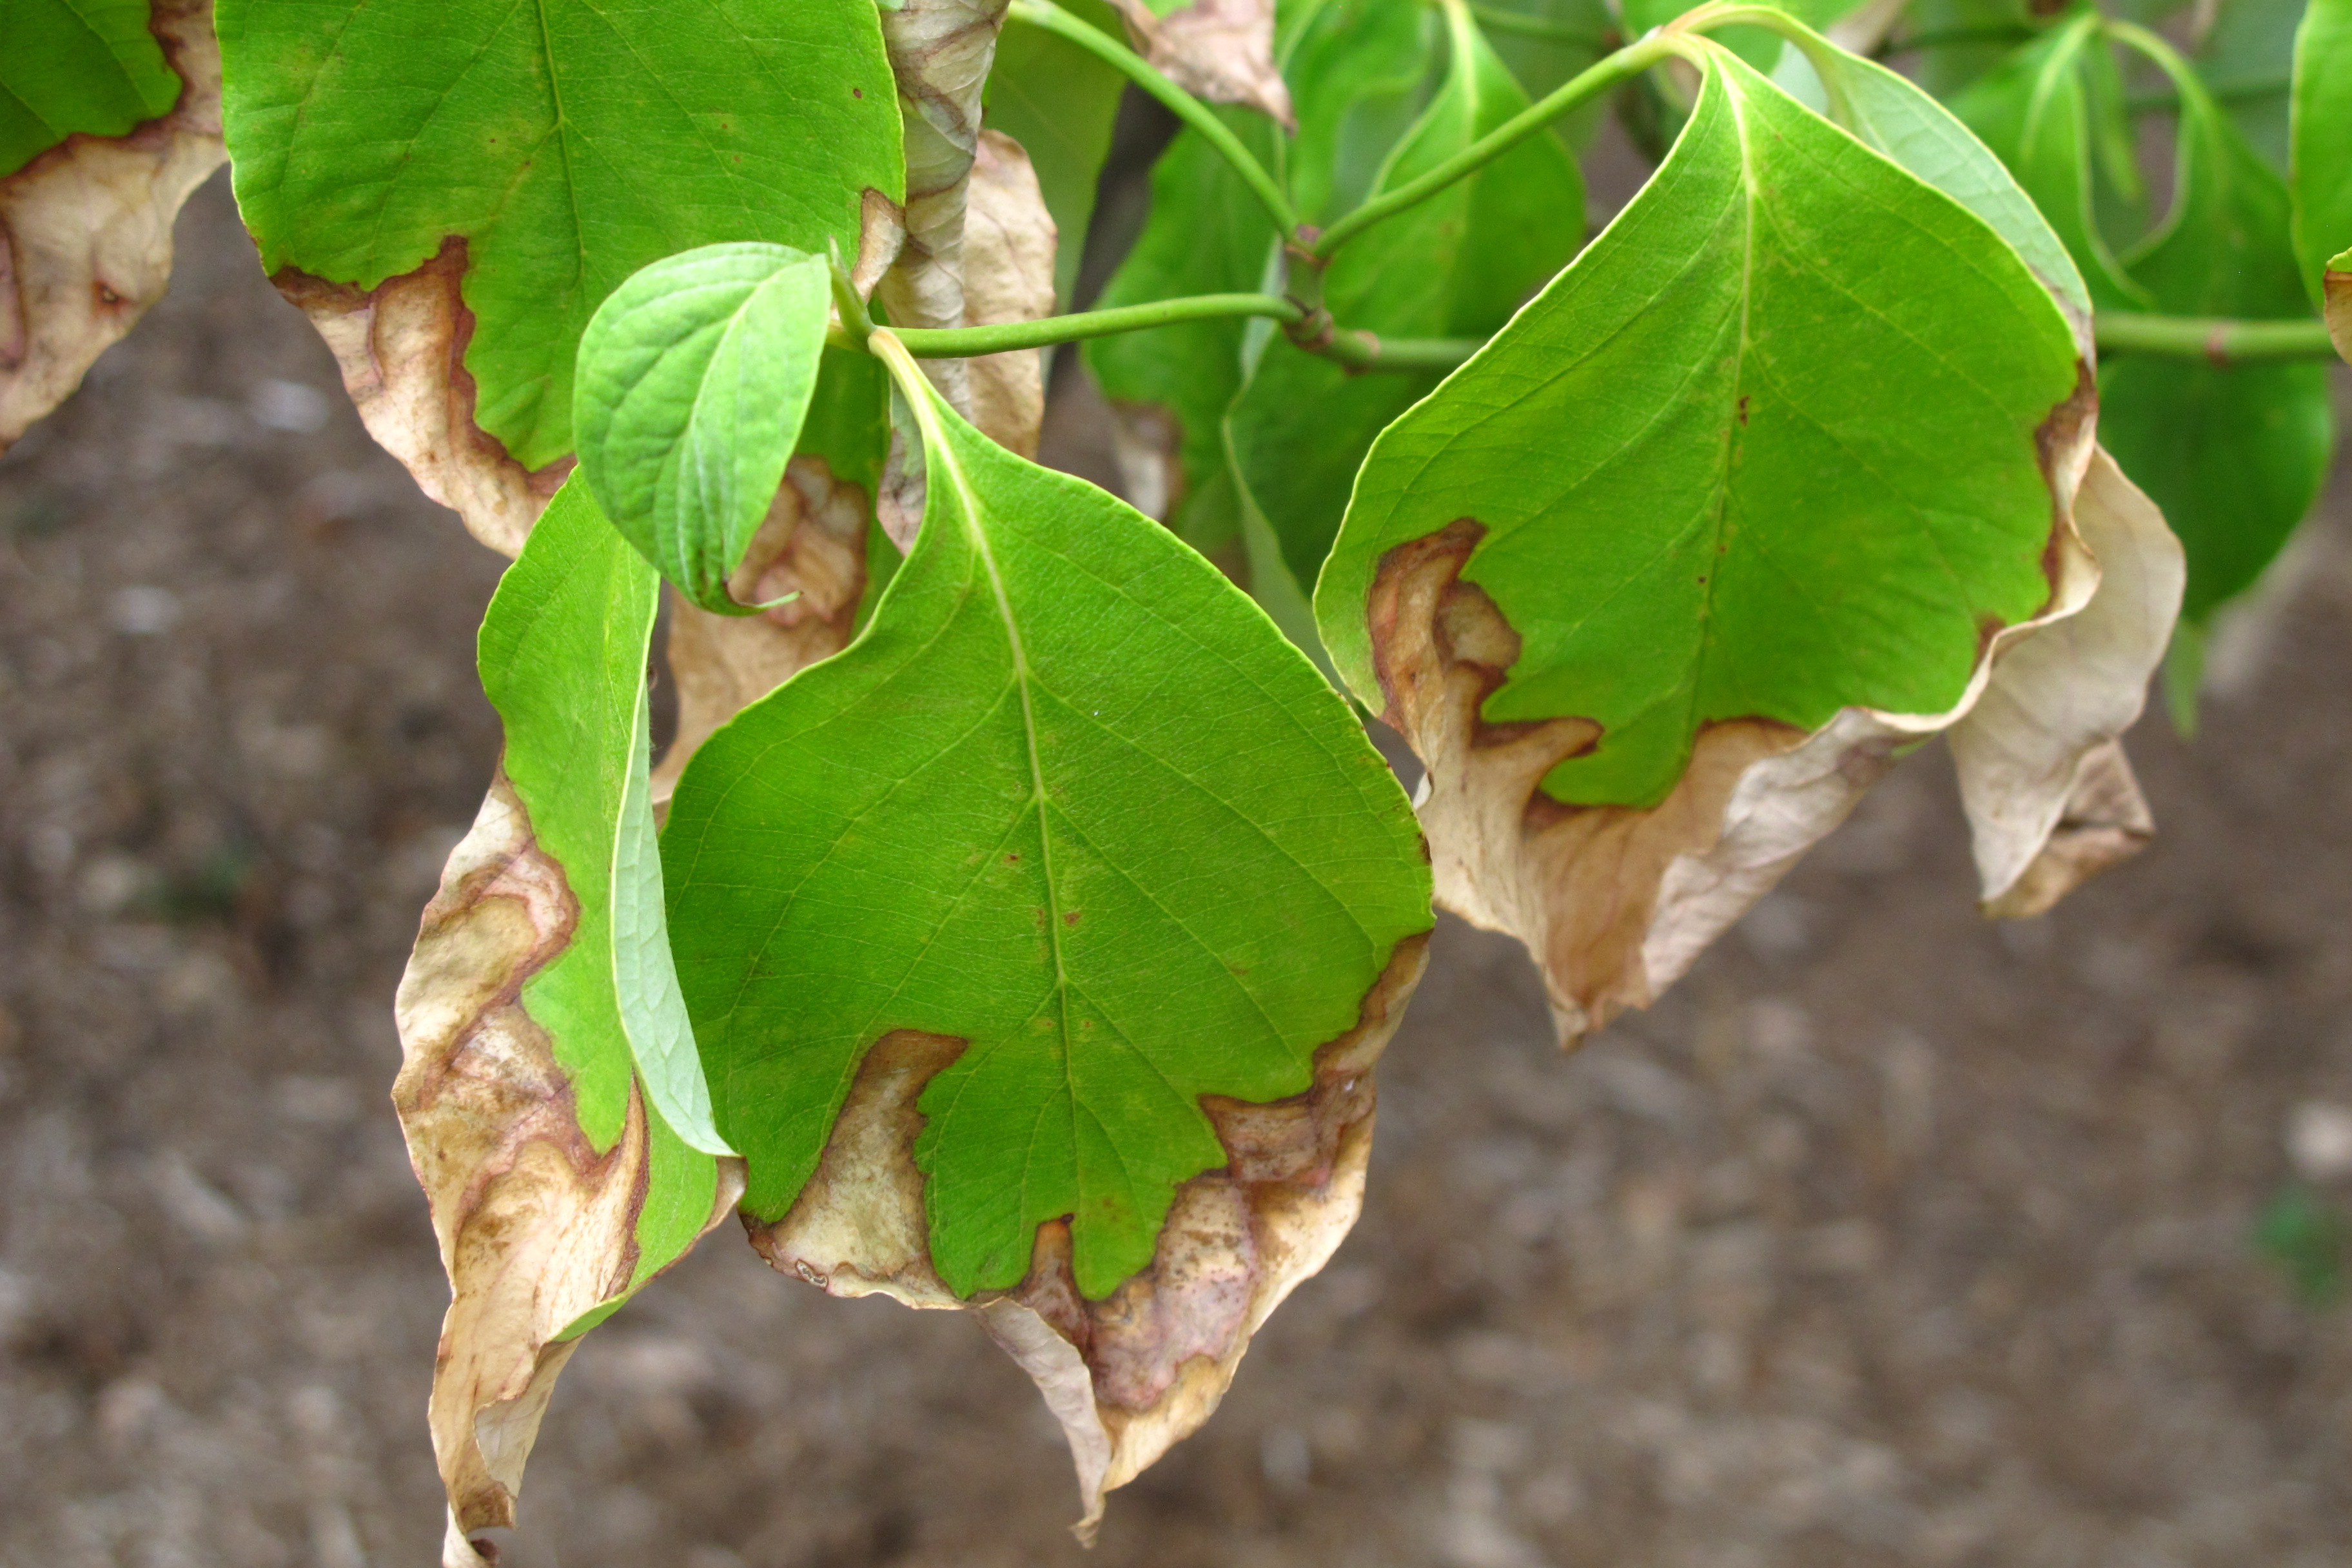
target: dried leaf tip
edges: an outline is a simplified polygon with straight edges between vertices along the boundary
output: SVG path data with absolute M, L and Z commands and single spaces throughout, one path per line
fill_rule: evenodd
M 1084 1512 L 1073 1531 L 1089 1542 L 1104 1514 L 1107 1494 L 1134 1479 L 1214 1413 L 1255 1333 L 1294 1288 L 1324 1267 L 1360 1214 L 1375 1108 L 1374 1068 L 1427 963 L 1426 936 L 1403 940 L 1365 999 L 1356 1026 L 1318 1050 L 1311 1089 L 1285 1101 L 1254 1105 L 1210 1095 L 1202 1102 L 1229 1161 L 1180 1186 L 1149 1268 L 1098 1301 L 1082 1297 L 1074 1279 L 1067 1221 L 1039 1227 L 1027 1277 L 1013 1289 L 961 1300 L 940 1281 L 929 1258 L 922 1177 L 912 1158 L 923 1120 L 915 1108 L 926 1084 L 961 1054 L 962 1040 L 898 1030 L 866 1053 L 813 1178 L 787 1214 L 772 1226 L 750 1225 L 752 1244 L 772 1266 L 844 1298 L 881 1293 L 915 1308 L 968 1310 L 1036 1384 L 1071 1447 Z

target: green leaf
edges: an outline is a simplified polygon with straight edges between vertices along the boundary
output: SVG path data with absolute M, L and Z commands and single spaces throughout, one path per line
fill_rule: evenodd
M 1057 228 L 1055 291 L 1064 310 L 1072 300 L 1126 79 L 1095 54 L 1040 28 L 1014 24 L 1003 29 L 985 87 L 985 123 L 1019 142 L 1030 158 L 1044 199 Z M 1098 0 L 1059 0 L 1064 7 L 1123 43 L 1125 32 L 1111 9 Z
M 2284 172 L 2289 158 L 2289 92 L 2294 40 L 2307 0 L 2225 0 L 2194 62 L 2199 76 L 2226 114 L 2270 164 Z
M 1936 714 L 1967 689 L 1988 627 L 2023 622 L 2050 596 L 2041 560 L 2053 534 L 2051 491 L 2037 441 L 2078 387 L 2077 350 L 2055 300 L 1985 221 L 1814 115 L 1724 50 L 1715 49 L 1696 111 L 1664 165 L 1605 233 L 1482 352 L 1375 443 L 1316 596 L 1318 623 L 1339 671 L 1367 703 L 1381 704 L 1365 612 L 1375 570 L 1387 552 L 1468 519 L 1483 531 L 1462 576 L 1485 590 L 1520 638 L 1519 656 L 1482 711 L 1493 722 L 1579 715 L 1601 726 L 1598 745 L 1551 768 L 1542 787 L 1566 803 L 1655 804 L 1676 782 L 1703 725 L 1752 716 L 1812 731 L 1844 707 Z
M 1475 8 L 1491 44 L 1531 99 L 1540 99 L 1595 62 L 1612 47 L 1620 33 L 1618 19 L 1602 0 L 1491 0 Z M 1596 105 L 1592 112 L 1570 117 L 1578 129 L 1564 137 L 1573 145 L 1581 145 L 1605 111 Z
M 450 855 L 397 992 L 394 1012 L 404 1054 L 393 1096 L 415 1170 L 425 1192 L 452 1291 L 434 1369 L 430 1426 L 457 1543 L 482 1528 L 513 1525 L 516 1490 L 566 1342 L 594 1326 L 726 1215 L 741 1192 L 741 1166 L 718 1135 L 667 942 L 659 855 L 649 803 L 646 660 L 659 581 L 572 481 L 557 493 L 494 594 L 480 636 L 480 675 L 504 727 L 504 752 L 480 814 Z
M 2149 297 L 2131 278 L 2101 232 L 2095 213 L 2094 119 L 2102 103 L 2116 101 L 2120 96 L 2102 86 L 2116 73 L 2096 12 L 2087 10 L 2020 50 L 2005 64 L 1954 100 L 1951 110 L 2003 160 L 2063 242 L 2087 282 L 2091 296 L 2101 307 L 2147 307 Z
M 1339 251 L 1324 279 L 1324 300 L 1338 321 L 1383 337 L 1485 337 L 1574 255 L 1584 230 L 1584 190 L 1575 164 L 1556 139 L 1535 136 L 1474 174 L 1360 236 Z M 1356 471 L 1379 432 L 1437 384 L 1436 374 L 1352 374 L 1331 360 L 1306 353 L 1277 333 L 1264 344 L 1249 380 L 1227 416 L 1234 471 L 1246 495 L 1277 536 L 1289 571 L 1300 584 L 1312 584 L 1338 529 Z M 1440 94 L 1394 150 L 1374 189 L 1402 184 L 1454 154 L 1528 107 L 1528 99 L 1478 31 L 1463 4 L 1446 8 L 1452 43 L 1448 70 Z
M 727 584 L 775 496 L 815 391 L 831 304 L 831 272 L 826 259 L 782 246 L 740 241 L 698 248 L 642 268 L 609 297 L 591 321 L 580 344 L 573 413 L 582 475 L 619 531 L 692 602 L 715 613 L 751 613 L 730 596 Z
M 669 954 L 661 878 L 647 790 L 650 727 L 646 673 L 659 586 L 654 574 L 598 511 L 585 487 L 575 480 L 561 489 L 494 595 L 480 635 L 480 679 L 506 731 L 501 767 L 529 818 L 538 851 L 560 868 L 579 912 L 567 946 L 524 984 L 523 1005 L 552 1038 L 556 1059 L 572 1077 L 581 1126 L 600 1151 L 620 1135 L 633 1079 L 640 1080 L 660 1120 L 685 1146 L 709 1154 L 732 1152 L 713 1124 L 707 1089 Z M 648 1203 L 648 1208 L 690 1213 L 698 1226 L 710 1205 L 710 1162 L 677 1161 L 670 1176 L 700 1191 L 681 1205 Z
M 1203 1093 L 1265 1102 L 1306 1089 L 1316 1047 L 1347 1030 L 1399 942 L 1429 927 L 1427 866 L 1404 798 L 1344 704 L 1237 589 L 1174 537 L 1104 492 L 1010 455 L 960 420 L 908 362 L 898 376 L 921 435 L 929 503 L 915 544 L 856 644 L 788 682 L 704 743 L 679 785 L 663 843 L 679 968 L 726 1131 L 750 1160 L 749 1213 L 773 1221 L 809 1180 L 861 1058 L 891 1031 L 918 1029 L 967 1042 L 922 1092 L 918 1145 L 933 1266 L 957 1295 L 1019 1282 L 1041 1222 L 1070 1215 L 1076 1280 L 1094 1299 L 1146 1266 L 1176 1185 L 1228 1160 L 1199 1103 Z
M 477 321 L 464 361 L 478 387 L 477 422 L 530 469 L 571 450 L 573 358 L 580 337 L 603 299 L 646 264 L 709 243 L 754 239 L 824 255 L 831 241 L 856 251 L 862 191 L 902 192 L 898 110 L 872 0 L 797 0 L 786 6 L 736 0 L 548 0 L 534 8 L 447 5 L 441 0 L 219 0 L 218 20 L 227 78 L 225 117 L 239 204 L 271 272 L 286 268 L 366 290 L 417 268 L 455 242 L 465 245 L 464 300 Z
M 1276 50 L 1291 89 L 1299 133 L 1287 144 L 1257 115 L 1228 119 L 1259 155 L 1279 167 L 1295 204 L 1309 222 L 1323 222 L 1353 205 L 1370 190 L 1396 139 L 1412 123 L 1429 58 L 1430 8 L 1415 0 L 1303 0 L 1284 9 Z M 1208 537 L 1207 523 L 1238 515 L 1229 485 L 1221 421 L 1243 383 L 1246 328 L 1241 321 L 1207 321 L 1094 340 L 1083 351 L 1089 368 L 1113 402 L 1151 413 L 1144 424 L 1170 447 L 1179 503 L 1167 519 L 1185 537 Z M 1150 216 L 1135 247 L 1105 289 L 1101 305 L 1126 305 L 1200 293 L 1257 290 L 1277 279 L 1279 235 L 1244 184 L 1200 137 L 1181 133 L 1152 170 Z
M 1277 54 L 1291 90 L 1297 127 L 1284 153 L 1283 173 L 1293 202 L 1308 223 L 1325 224 L 1362 201 L 1377 182 L 1396 144 L 1422 113 L 1441 32 L 1435 7 L 1414 0 L 1300 0 L 1283 8 Z
M 0 35 L 6 42 L 0 53 L 0 176 L 9 175 L 74 133 L 113 138 L 171 110 L 182 89 L 150 26 L 149 0 L 11 0 L 0 12 Z
M 2043 283 L 2077 326 L 2078 342 L 2088 350 L 2093 306 L 2088 290 L 2065 246 L 1999 158 L 1948 110 L 1908 79 L 1873 61 L 1839 50 L 1810 57 L 1792 50 L 1786 62 L 1798 85 L 1811 89 L 1797 95 L 1819 112 L 1827 107 L 1818 71 L 1825 67 L 1833 76 L 1853 136 L 1973 211 L 1999 234 Z
M 2315 302 L 2325 302 L 2322 274 L 2332 257 L 2352 246 L 2352 0 L 2310 0 L 2295 45 L 2293 81 L 2291 182 L 2294 239 L 2310 296 Z
M 2195 624 L 2253 584 L 2308 512 L 2325 481 L 2333 450 L 2334 421 L 2325 365 L 2287 362 L 2230 365 L 2156 356 L 2125 356 L 2108 360 L 2101 370 L 2101 439 L 2126 471 L 2158 503 L 2185 548 L 2189 567 L 2182 618 Z M 2128 259 L 2134 275 L 2161 310 L 2180 315 L 2261 319 L 2308 319 L 2309 306 L 2288 239 L 2289 204 L 2286 187 L 2194 77 L 2183 71 L 2175 79 L 2181 97 L 2173 206 L 2159 232 Z
M 1150 219 L 1097 303 L 1103 309 L 1195 294 L 1255 290 L 1267 280 L 1280 238 L 1263 207 L 1206 141 L 1187 131 L 1175 139 L 1150 172 Z M 1200 496 L 1224 462 L 1219 421 L 1241 383 L 1242 322 L 1204 321 L 1096 339 L 1084 344 L 1084 360 L 1108 398 L 1166 426 L 1164 442 L 1176 470 L 1171 526 L 1183 528 L 1185 504 Z M 1263 117 L 1230 110 L 1219 111 L 1244 139 L 1265 147 L 1276 132 Z

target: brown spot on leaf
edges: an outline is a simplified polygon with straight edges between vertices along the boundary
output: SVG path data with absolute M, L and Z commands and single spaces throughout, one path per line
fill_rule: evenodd
M 348 391 L 371 435 L 406 467 L 426 495 L 458 512 L 474 537 L 511 558 L 574 463 L 567 457 L 537 470 L 526 469 L 475 422 L 477 387 L 463 361 L 476 322 L 460 292 L 468 256 L 465 239 L 451 236 L 432 259 L 367 291 L 283 268 L 272 280 L 287 299 L 306 312 L 333 354 Z
M 1371 1070 L 1426 963 L 1426 937 L 1403 941 L 1362 1003 L 1356 1026 L 1318 1050 L 1309 1090 L 1269 1106 L 1204 1097 L 1202 1105 L 1226 1150 L 1229 1163 L 1181 1186 L 1149 1268 L 1098 1301 L 1085 1300 L 1074 1283 L 1068 1224 L 1059 1219 L 1038 1227 L 1028 1274 L 1015 1289 L 961 1301 L 947 1291 L 929 1264 L 921 1179 L 911 1154 L 923 1123 L 916 1107 L 925 1084 L 963 1049 L 962 1040 L 901 1030 L 885 1037 L 863 1061 L 813 1179 L 781 1221 L 751 1226 L 753 1245 L 778 1270 L 800 1275 L 838 1295 L 888 1294 L 912 1307 L 970 1310 L 1034 1380 L 1069 1439 L 1087 1510 L 1077 1531 L 1090 1539 L 1108 1491 L 1129 1481 L 1213 1411 L 1254 1332 L 1297 1283 L 1318 1270 L 1354 1222 L 1360 1202 L 1374 1108 Z
M 404 1057 L 393 1095 L 452 1287 L 427 1414 L 452 1514 L 444 1561 L 460 1566 L 472 1561 L 467 1531 L 511 1523 L 523 1468 L 556 1377 L 576 1342 L 555 1337 L 581 1315 L 627 1288 L 637 1266 L 635 1226 L 649 1176 L 646 1111 L 634 1085 L 621 1136 L 600 1153 L 580 1129 L 571 1079 L 555 1060 L 552 1042 L 520 1000 L 524 984 L 570 945 L 580 912 L 561 869 L 540 850 L 522 805 L 500 772 L 468 836 L 453 850 L 400 986 L 394 1008 Z M 724 1160 L 710 1223 L 724 1215 L 740 1192 L 740 1162 Z

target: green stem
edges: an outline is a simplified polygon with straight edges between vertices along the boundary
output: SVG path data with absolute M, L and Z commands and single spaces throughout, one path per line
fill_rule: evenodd
M 1799 47 L 1814 68 L 1828 100 L 1829 119 L 1850 131 L 1853 123 L 1839 61 L 1845 52 L 1784 10 L 1771 5 L 1717 4 L 1685 15 L 1676 25 L 1692 33 L 1709 32 L 1717 27 L 1738 25 L 1754 26 L 1769 30 Z
M 1288 323 L 1302 320 L 1306 312 L 1294 301 L 1270 295 L 1237 293 L 1184 297 L 1030 321 L 957 329 L 892 329 L 908 353 L 918 358 L 961 358 L 1033 348 L 1200 320 L 1265 317 Z
M 1089 52 L 1128 77 L 1208 141 L 1250 187 L 1287 239 L 1297 236 L 1300 217 L 1277 182 L 1214 112 L 1125 46 L 1047 0 L 1012 0 L 1006 17 L 1049 32 Z
M 2317 321 L 2256 321 L 2102 311 L 2095 319 L 2095 341 L 2102 353 L 2139 353 L 2200 359 L 2218 364 L 2265 361 L 2333 358 L 2336 354 L 2324 322 Z
M 1383 220 L 1422 202 L 1496 159 L 1574 110 L 1675 51 L 1680 41 L 1670 35 L 1654 34 L 1595 64 L 1542 100 L 1423 174 L 1377 195 L 1330 225 L 1318 238 L 1310 253 L 1317 261 L 1327 259 L 1344 242 Z
M 1299 345 L 1358 372 L 1452 372 L 1483 347 L 1486 339 L 1423 339 L 1383 338 L 1368 331 L 1334 327 L 1323 342 Z

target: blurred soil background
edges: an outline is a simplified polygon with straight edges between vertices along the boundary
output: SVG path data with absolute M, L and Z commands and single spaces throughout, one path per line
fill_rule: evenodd
M 2341 475 L 2325 517 L 2221 655 L 2226 679 L 2193 746 L 2152 719 L 2133 743 L 2163 829 L 2156 847 L 2042 920 L 1999 929 L 1979 921 L 1948 762 L 1932 749 L 1908 763 L 1664 1003 L 1563 1060 L 1519 951 L 1453 922 L 1388 1061 L 1369 1211 L 1336 1262 L 1271 1322 L 1211 1426 L 1116 1499 L 1091 1559 L 1068 1539 L 1076 1493 L 1057 1434 L 1030 1386 L 968 1321 L 837 1300 L 765 1269 L 728 1227 L 588 1341 L 553 1400 L 509 1552 L 517 1568 L 1833 1568 L 1844 1564 L 2314 1567 L 2352 1559 L 2352 1316 L 2338 1275 L 2352 1123 L 2352 490 Z M 172 295 L 0 468 L 0 1561 L 12 1568 L 418 1568 L 436 1560 L 441 1507 L 422 1416 L 445 1286 L 385 1094 L 398 1058 L 389 1001 L 425 899 L 484 790 L 498 736 L 471 670 L 472 634 L 499 567 L 363 436 L 311 331 L 265 283 L 218 179 L 190 205 Z M 1053 437 L 1064 462 L 1104 472 L 1101 410 L 1066 377 Z

